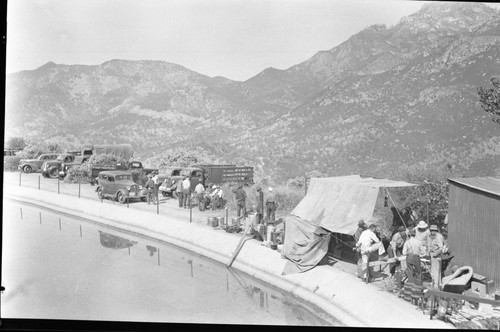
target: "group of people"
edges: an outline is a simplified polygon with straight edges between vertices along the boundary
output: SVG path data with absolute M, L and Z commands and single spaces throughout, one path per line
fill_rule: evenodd
M 268 187 L 268 192 L 264 200 L 264 194 L 262 188 L 258 186 L 257 191 L 257 205 L 253 205 L 250 211 L 256 213 L 257 217 L 257 223 L 260 224 L 264 222 L 264 216 L 267 223 L 275 224 L 275 218 L 276 210 L 278 206 L 274 192 L 274 190 L 272 187 Z M 236 204 L 237 212 L 237 217 L 246 217 L 248 214 L 246 200 L 247 196 L 246 192 L 241 184 L 237 188 L 232 190 L 235 195 Z
M 197 204 L 200 211 L 205 211 L 206 209 L 210 209 L 214 210 L 223 208 L 224 204 L 224 193 L 222 189 L 219 185 L 209 185 L 205 188 L 203 184 L 203 180 L 199 179 L 197 184 L 194 189 L 194 193 L 191 192 L 191 179 L 188 175 L 183 178 L 178 180 L 176 184 L 171 188 L 175 191 L 179 204 L 179 208 L 190 208 L 192 196 L 196 197 L 198 204 Z
M 390 274 L 394 275 L 397 265 L 401 262 L 401 269 L 405 271 L 409 281 L 418 285 L 422 285 L 422 259 L 429 259 L 430 263 L 430 275 L 431 273 L 434 288 L 438 287 L 441 277 L 441 254 L 447 252 L 447 246 L 438 226 L 436 225 L 428 225 L 425 221 L 421 220 L 415 227 L 407 228 L 401 225 L 394 233 L 387 248 L 383 244 L 376 232 L 377 226 L 374 224 L 367 226 L 363 220 L 358 221 L 358 228 L 354 235 L 356 243 L 355 249 L 358 253 L 358 257 L 363 265 L 363 273 L 362 278 L 370 278 L 370 272 L 367 266 L 370 260 L 372 253 L 378 251 L 379 256 L 383 257 L 386 252 L 390 262 Z

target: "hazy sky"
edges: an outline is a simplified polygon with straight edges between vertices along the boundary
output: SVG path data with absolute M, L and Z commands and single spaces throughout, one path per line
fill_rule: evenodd
M 112 59 L 147 60 L 160 60 L 175 63 L 209 76 L 222 76 L 236 80 L 246 80 L 268 67 L 284 69 L 306 60 L 319 51 L 331 49 L 369 25 L 376 24 L 394 25 L 403 17 L 418 11 L 425 2 L 418 2 L 397 0 L 133 0 L 12 0 L 8 2 L 7 49 L 7 73 L 34 69 L 50 61 L 60 64 L 73 64 L 96 65 Z

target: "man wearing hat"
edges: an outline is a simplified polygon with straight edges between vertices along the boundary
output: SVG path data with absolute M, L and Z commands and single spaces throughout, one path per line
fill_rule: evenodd
M 356 231 L 353 236 L 356 242 L 356 244 L 359 240 L 360 236 L 363 231 L 367 229 L 367 226 L 364 220 L 359 220 L 358 223 L 358 227 Z
M 421 219 L 415 228 L 416 234 L 415 233 L 415 238 L 421 242 L 423 253 L 426 254 L 428 253 L 429 240 L 430 232 L 427 223 Z
M 393 236 L 390 242 L 390 244 L 387 250 L 389 259 L 402 256 L 402 252 L 404 244 L 406 240 L 406 229 L 404 226 L 400 226 L 397 231 Z M 400 262 L 389 262 L 390 270 L 391 275 L 394 275 L 397 266 Z
M 277 205 L 275 195 L 272 187 L 268 187 L 268 193 L 266 197 L 265 203 L 266 207 L 266 214 L 267 222 L 273 224 L 275 223 L 275 212 L 277 208 Z
M 418 285 L 422 285 L 421 267 L 420 258 L 422 251 L 422 246 L 420 241 L 416 239 L 416 232 L 415 227 L 409 231 L 409 238 L 405 243 L 403 247 L 402 253 L 406 260 L 401 260 L 401 264 L 404 271 L 405 270 L 408 278 L 408 282 L 414 283 Z
M 377 251 L 379 256 L 385 254 L 385 249 L 381 241 L 380 241 L 375 233 L 376 231 L 376 224 L 370 224 L 366 230 L 362 232 L 358 241 L 356 244 L 356 248 L 360 248 L 363 270 L 363 278 L 367 278 L 368 281 L 370 277 L 370 269 L 368 265 L 370 260 L 370 256 Z
M 431 270 L 430 272 L 432 277 L 433 283 L 433 288 L 437 289 L 440 284 L 441 280 L 441 255 L 444 245 L 444 238 L 440 233 L 438 225 L 431 225 L 429 229 L 430 233 L 429 240 L 429 250 L 431 265 Z
M 237 188 L 232 190 L 235 195 L 236 202 L 237 208 L 237 217 L 240 217 L 242 214 L 242 217 L 246 217 L 247 213 L 246 208 L 246 198 L 247 196 L 242 184 L 239 184 Z

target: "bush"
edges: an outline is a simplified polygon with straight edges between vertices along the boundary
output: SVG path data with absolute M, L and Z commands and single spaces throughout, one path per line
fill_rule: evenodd
M 95 165 L 101 165 L 103 166 L 114 165 L 119 162 L 123 164 L 127 162 L 126 160 L 115 155 L 111 154 L 99 154 L 95 155 L 92 155 L 89 160 L 89 163 Z
M 18 167 L 20 163 L 21 158 L 18 156 L 4 156 L 4 171 L 17 171 Z
M 68 171 L 66 177 L 64 178 L 64 182 L 71 183 L 80 183 L 84 184 L 86 183 L 90 183 L 90 174 L 91 176 L 90 169 L 88 163 L 83 163 L 82 165 L 74 166 L 68 169 Z

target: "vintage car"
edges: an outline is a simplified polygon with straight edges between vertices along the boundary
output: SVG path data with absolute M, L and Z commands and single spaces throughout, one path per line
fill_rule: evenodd
M 58 155 L 57 159 L 53 160 L 49 160 L 44 162 L 41 168 L 43 176 L 47 178 L 62 178 L 66 175 L 67 169 L 73 166 L 77 165 L 81 165 L 86 160 L 81 156 L 76 156 L 72 154 L 67 153 L 63 153 Z
M 25 173 L 28 173 L 40 171 L 42 166 L 45 161 L 48 161 L 57 159 L 58 155 L 57 153 L 49 153 L 45 154 L 41 154 L 38 158 L 34 159 L 21 159 L 19 164 L 18 169 Z
M 96 191 L 99 199 L 107 198 L 116 199 L 118 202 L 123 204 L 127 202 L 127 199 L 139 199 L 143 201 L 147 201 L 147 191 L 140 185 L 134 182 L 133 182 L 131 173 L 127 171 L 101 171 L 98 176 L 98 184 Z
M 175 192 L 175 185 L 178 179 L 181 178 L 180 175 L 182 168 L 180 167 L 169 167 L 165 169 L 162 169 L 162 173 L 158 175 L 158 180 L 160 184 L 159 190 L 164 197 L 170 196 L 177 199 Z

